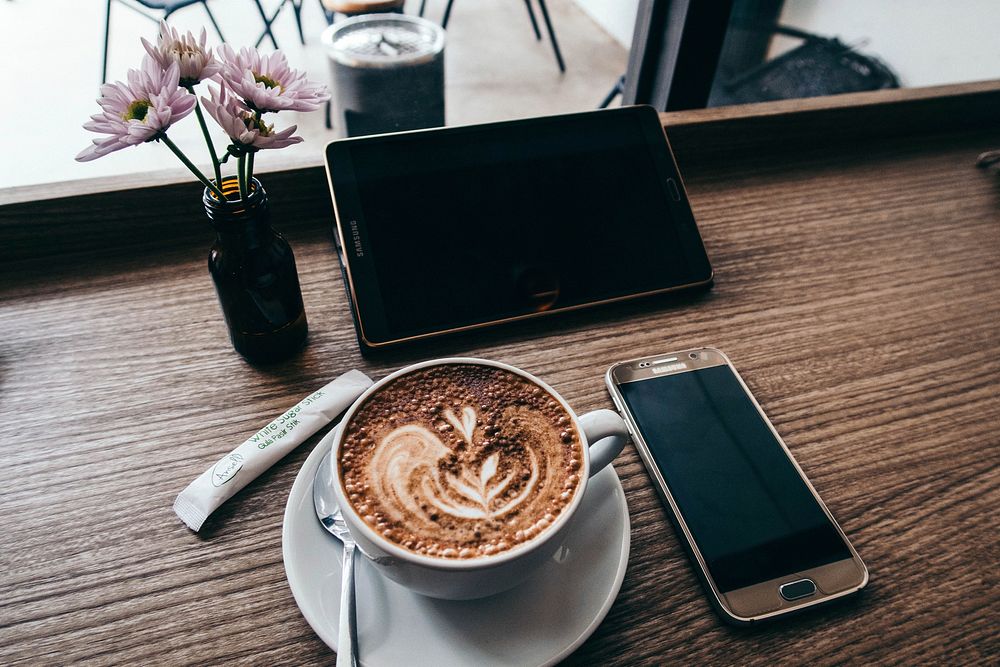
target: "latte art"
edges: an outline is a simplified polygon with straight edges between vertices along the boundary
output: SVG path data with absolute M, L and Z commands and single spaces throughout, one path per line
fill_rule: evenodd
M 347 427 L 339 459 L 345 494 L 359 515 L 386 538 L 418 553 L 449 558 L 469 558 L 501 552 L 536 536 L 553 523 L 578 489 L 582 457 L 580 440 L 565 409 L 552 396 L 522 376 L 498 368 L 468 364 L 452 364 L 415 371 L 383 387 L 358 408 Z
M 461 519 L 491 519 L 500 517 L 521 505 L 534 489 L 539 477 L 538 457 L 527 443 L 529 465 L 522 474 L 516 466 L 503 466 L 509 471 L 502 480 L 497 480 L 500 452 L 493 453 L 481 465 L 478 471 L 470 470 L 463 464 L 458 473 L 447 471 L 442 474 L 438 462 L 448 457 L 451 452 L 433 432 L 423 426 L 405 425 L 391 432 L 381 443 L 369 466 L 369 472 L 378 496 L 389 501 L 398 517 L 421 511 L 428 503 L 442 512 Z M 474 409 L 465 407 L 463 423 L 457 426 L 471 448 L 476 416 Z M 515 474 L 528 475 L 521 491 L 512 498 L 505 494 Z M 458 424 L 451 410 L 444 414 L 448 421 Z M 414 486 L 422 492 L 412 496 L 411 490 Z

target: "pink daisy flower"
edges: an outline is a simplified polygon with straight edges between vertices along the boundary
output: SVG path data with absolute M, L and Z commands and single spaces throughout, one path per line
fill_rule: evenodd
M 222 65 L 215 57 L 210 49 L 206 48 L 207 34 L 203 27 L 197 40 L 191 31 L 183 35 L 163 21 L 161 21 L 157 41 L 155 46 L 144 38 L 140 38 L 145 50 L 164 70 L 168 69 L 171 63 L 177 63 L 180 70 L 180 86 L 189 87 L 214 76 L 221 71 Z
M 304 73 L 291 68 L 280 51 L 264 56 L 254 49 L 243 48 L 237 53 L 225 43 L 220 48 L 220 59 L 222 63 L 222 78 L 235 94 L 240 97 L 249 109 L 263 113 L 286 110 L 305 111 L 314 111 L 330 97 L 325 86 L 313 83 L 307 80 Z
M 195 108 L 196 97 L 179 86 L 180 71 L 177 63 L 173 63 L 164 71 L 154 59 L 145 56 L 140 69 L 128 71 L 128 83 L 118 82 L 101 86 L 101 98 L 97 100 L 103 111 L 95 115 L 84 125 L 85 129 L 110 136 L 93 140 L 93 144 L 76 156 L 77 161 L 90 161 L 124 148 L 157 139 L 163 135 L 170 125 L 186 116 Z
M 275 133 L 273 125 L 267 125 L 252 111 L 222 85 L 217 89 L 213 86 L 209 87 L 210 98 L 201 97 L 202 104 L 233 142 L 237 156 L 248 149 L 277 149 L 301 142 L 303 138 L 292 135 L 298 127 L 294 125 Z

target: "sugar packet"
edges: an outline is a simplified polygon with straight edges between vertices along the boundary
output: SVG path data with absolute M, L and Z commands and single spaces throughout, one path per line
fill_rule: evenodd
M 187 486 L 176 498 L 173 509 L 183 522 L 192 530 L 198 532 L 209 515 L 231 497 L 288 453 L 347 409 L 373 382 L 368 376 L 358 370 L 351 370 L 311 394 L 264 427 L 220 460 Z

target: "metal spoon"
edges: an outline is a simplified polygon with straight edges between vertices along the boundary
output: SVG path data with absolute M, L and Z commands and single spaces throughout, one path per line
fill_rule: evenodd
M 340 609 L 340 622 L 338 636 L 337 667 L 353 667 L 357 666 L 356 653 L 355 592 L 354 565 L 355 542 L 347 527 L 332 489 L 332 474 L 330 466 L 331 453 L 329 451 L 321 461 L 313 482 L 313 497 L 316 514 L 324 528 L 342 542 L 344 547 L 343 558 Z

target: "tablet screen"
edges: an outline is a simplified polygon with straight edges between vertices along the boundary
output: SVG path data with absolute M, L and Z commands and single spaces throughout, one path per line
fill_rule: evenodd
M 677 175 L 655 113 L 643 114 L 632 108 L 624 113 L 604 112 L 366 138 L 331 144 L 331 177 L 348 267 L 355 289 L 355 305 L 368 340 L 393 340 L 636 295 L 708 280 L 710 269 L 685 200 L 673 201 L 682 189 L 666 180 Z M 652 137 L 647 123 L 654 122 Z

